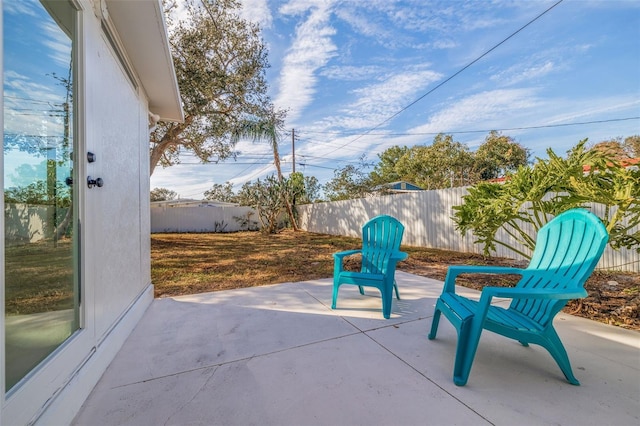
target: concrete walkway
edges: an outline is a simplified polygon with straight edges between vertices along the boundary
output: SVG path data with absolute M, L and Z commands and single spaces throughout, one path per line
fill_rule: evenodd
M 337 311 L 330 310 L 332 285 L 330 279 L 267 286 L 155 300 L 83 406 L 73 425 L 485 425 L 640 425 L 640 333 L 561 314 L 556 319 L 556 326 L 569 354 L 575 374 L 582 386 L 570 386 L 549 354 L 539 346 L 523 347 L 518 343 L 489 332 L 483 334 L 467 387 L 456 387 L 451 380 L 457 333 L 443 317 L 437 340 L 429 341 L 426 337 L 442 282 L 400 272 L 396 273 L 402 301 L 394 301 L 391 320 L 382 319 L 380 296 L 374 288 L 361 297 L 354 286 L 341 286 Z M 461 289 L 462 294 L 479 294 L 471 290 Z

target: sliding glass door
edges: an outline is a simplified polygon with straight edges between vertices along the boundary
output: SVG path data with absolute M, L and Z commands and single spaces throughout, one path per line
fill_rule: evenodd
M 4 118 L 3 140 L 4 145 L 5 293 L 5 351 L 6 391 L 13 389 L 70 337 L 79 327 L 78 233 L 76 179 L 74 172 L 74 82 L 75 69 L 74 44 L 76 37 L 76 11 L 69 1 L 3 0 L 4 79 L 3 84 Z

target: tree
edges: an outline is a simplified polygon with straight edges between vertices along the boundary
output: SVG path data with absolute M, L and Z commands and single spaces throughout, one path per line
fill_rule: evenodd
M 640 135 L 634 135 L 625 138 L 623 144 L 628 155 L 633 158 L 640 158 Z
M 408 150 L 396 163 L 396 170 L 403 180 L 408 180 L 426 189 L 438 189 L 468 185 L 472 183 L 477 179 L 473 172 L 473 156 L 466 145 L 459 142 L 454 141 L 451 135 L 438 134 L 434 139 L 433 145 L 427 146 L 415 146 Z
M 360 163 L 356 165 L 349 164 L 342 168 L 334 171 L 334 178 L 325 184 L 324 191 L 327 197 L 331 201 L 335 201 L 366 197 L 372 192 L 374 186 L 369 178 L 368 174 L 363 170 L 371 165 L 365 161 L 364 156 L 360 158 Z
M 261 38 L 258 26 L 240 18 L 238 14 L 240 3 L 236 0 L 187 0 L 188 19 L 176 22 L 170 35 L 170 41 L 178 84 L 181 94 L 185 119 L 183 123 L 158 123 L 150 138 L 150 173 L 152 174 L 157 164 L 168 166 L 179 162 L 179 153 L 182 148 L 192 152 L 203 162 L 219 161 L 234 155 L 234 144 L 229 138 L 231 130 L 248 117 L 259 116 L 270 107 L 264 70 L 268 67 L 267 51 Z M 172 20 L 170 12 L 167 19 Z
M 224 202 L 237 203 L 238 196 L 233 192 L 233 186 L 229 181 L 224 184 L 213 183 L 212 188 L 204 192 L 204 198 L 207 200 L 214 200 Z
M 266 114 L 242 121 L 232 132 L 231 137 L 231 141 L 237 141 L 243 138 L 251 138 L 253 141 L 264 140 L 268 141 L 271 146 L 273 152 L 274 164 L 276 168 L 279 187 L 283 190 L 282 197 L 288 213 L 290 221 L 294 231 L 299 231 L 294 217 L 292 201 L 288 195 L 283 175 L 281 169 L 278 144 L 282 137 L 286 112 L 281 110 L 275 111 L 272 107 Z
M 254 182 L 248 182 L 243 185 L 238 195 L 238 199 L 241 205 L 249 206 L 255 209 L 262 226 L 261 228 L 262 232 L 270 234 L 275 233 L 278 229 L 279 220 L 284 204 L 282 195 L 284 190 L 280 181 L 271 174 L 263 180 L 258 179 Z
M 511 137 L 502 135 L 496 131 L 491 131 L 483 143 L 474 154 L 474 167 L 482 180 L 489 180 L 504 176 L 508 172 L 512 172 L 527 164 L 529 160 L 530 153 L 528 149 L 515 142 Z
M 526 230 L 527 224 L 536 232 L 553 217 L 571 208 L 584 206 L 587 202 L 604 205 L 605 211 L 601 218 L 610 235 L 609 243 L 614 248 L 626 247 L 640 252 L 640 231 L 636 230 L 640 223 L 640 170 L 623 167 L 605 152 L 598 150 L 586 150 L 584 139 L 571 150 L 565 159 L 557 155 L 551 149 L 547 150 L 549 160 L 538 159 L 534 166 L 522 166 L 514 173 L 510 174 L 504 184 L 483 182 L 469 189 L 469 195 L 465 196 L 462 205 L 454 207 L 454 219 L 457 228 L 463 235 L 469 230 L 473 231 L 478 243 L 484 245 L 485 255 L 495 250 L 497 245 L 504 246 L 525 257 L 530 256 L 526 249 L 533 250 L 535 244 L 534 237 Z M 497 239 L 497 232 L 502 229 L 515 240 L 517 245 Z M 590 172 L 585 174 L 585 166 L 589 167 Z
M 150 191 L 150 201 L 154 202 L 157 201 L 166 201 L 175 200 L 178 195 L 176 192 L 166 188 L 155 188 Z
M 287 194 L 287 199 L 292 200 L 293 212 L 297 221 L 298 215 L 295 206 L 298 204 L 309 204 L 318 199 L 320 191 L 320 186 L 316 177 L 310 176 L 305 176 L 299 172 L 293 172 L 286 181 L 285 190 Z
M 296 194 L 295 204 L 309 204 L 319 201 L 322 188 L 318 180 L 315 176 L 304 176 L 301 172 L 291 173 L 289 178 Z
M 407 179 L 400 175 L 396 167 L 399 160 L 409 151 L 409 147 L 392 146 L 380 154 L 378 154 L 379 162 L 375 165 L 373 170 L 370 174 L 370 178 L 375 185 L 379 185 Z
M 379 185 L 400 180 L 408 181 L 428 189 L 439 189 L 458 186 L 472 185 L 482 179 L 487 180 L 499 177 L 510 171 L 515 171 L 519 166 L 527 164 L 529 159 L 529 151 L 509 137 L 492 130 L 486 138 L 484 142 L 475 153 L 471 153 L 466 145 L 459 142 L 454 141 L 451 135 L 440 134 L 435 137 L 432 145 L 417 145 L 410 148 L 394 146 L 379 154 L 380 161 L 371 173 L 370 178 L 374 184 Z
M 622 137 L 619 137 L 597 143 L 590 149 L 598 150 L 616 159 L 622 160 L 623 159 L 640 157 L 640 135 L 636 135 L 634 136 L 629 136 L 623 140 Z
M 65 208 L 71 206 L 71 190 L 65 183 L 58 181 L 55 182 L 56 186 L 56 197 L 51 197 L 50 192 L 49 183 L 44 180 L 36 180 L 24 186 L 9 188 L 5 190 L 4 197 L 5 203 L 10 203 L 34 205 L 49 206 L 55 205 L 56 207 Z

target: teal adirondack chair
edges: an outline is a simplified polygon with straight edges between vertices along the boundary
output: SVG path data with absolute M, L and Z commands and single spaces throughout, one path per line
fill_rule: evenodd
M 363 286 L 374 287 L 381 291 L 384 318 L 389 319 L 391 310 L 393 293 L 394 289 L 398 300 L 400 299 L 395 278 L 396 263 L 407 258 L 407 253 L 401 252 L 400 248 L 404 227 L 397 219 L 387 215 L 381 215 L 370 220 L 362 227 L 362 237 L 363 241 L 361 250 L 353 250 L 334 253 L 334 275 L 332 309 L 336 309 L 339 287 L 344 284 L 358 285 L 360 294 L 364 295 Z M 362 256 L 362 263 L 360 272 L 344 271 L 343 258 L 360 252 Z
M 453 382 L 460 387 L 466 384 L 473 362 L 482 330 L 486 329 L 518 341 L 525 347 L 530 343 L 537 344 L 547 349 L 571 384 L 580 385 L 573 374 L 566 351 L 552 323 L 555 316 L 569 300 L 588 296 L 584 285 L 602 255 L 608 240 L 608 233 L 599 218 L 584 209 L 573 209 L 560 214 L 539 230 L 534 251 L 529 265 L 526 269 L 503 267 L 479 266 L 450 266 L 446 277 L 443 291 L 436 304 L 429 339 L 435 339 L 441 313 L 450 321 L 457 330 L 458 338 L 454 367 Z M 514 288 L 484 287 L 479 302 L 455 294 L 455 278 L 462 273 L 518 274 L 522 277 Z M 512 300 L 508 308 L 491 305 L 492 297 L 508 298 Z

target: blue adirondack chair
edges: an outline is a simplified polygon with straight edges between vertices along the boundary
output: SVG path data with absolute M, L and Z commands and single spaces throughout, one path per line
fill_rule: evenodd
M 395 278 L 396 263 L 407 258 L 407 253 L 401 252 L 400 248 L 404 227 L 397 219 L 387 215 L 381 215 L 370 220 L 362 227 L 362 237 L 363 241 L 361 250 L 353 250 L 334 253 L 334 275 L 332 309 L 336 308 L 339 287 L 344 284 L 358 285 L 360 294 L 364 295 L 363 286 L 376 287 L 381 293 L 384 318 L 389 319 L 391 310 L 393 293 L 394 289 L 398 300 L 400 299 Z M 362 254 L 362 263 L 360 272 L 344 271 L 343 261 L 345 257 L 358 253 Z
M 569 300 L 588 296 L 583 285 L 594 269 L 603 252 L 608 240 L 608 233 L 599 218 L 584 209 L 573 209 L 560 214 L 539 230 L 534 251 L 529 265 L 526 269 L 503 267 L 477 266 L 451 266 L 448 270 L 442 294 L 437 301 L 429 338 L 435 339 L 441 313 L 453 324 L 457 331 L 458 337 L 453 378 L 455 384 L 462 387 L 466 384 L 473 362 L 482 330 L 486 329 L 518 341 L 525 347 L 530 343 L 537 344 L 547 349 L 571 384 L 580 385 L 573 374 L 566 351 L 552 323 L 555 316 Z M 514 288 L 484 287 L 479 302 L 455 294 L 455 278 L 463 273 L 518 274 L 522 277 Z M 508 298 L 512 300 L 508 308 L 491 305 L 492 297 Z

